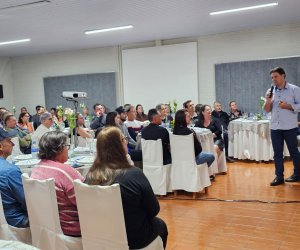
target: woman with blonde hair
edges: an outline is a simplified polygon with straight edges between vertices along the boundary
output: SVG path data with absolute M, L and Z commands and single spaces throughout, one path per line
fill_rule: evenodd
M 168 234 L 167 227 L 164 221 L 156 217 L 160 209 L 160 207 L 149 182 L 141 170 L 129 164 L 126 158 L 127 150 L 127 142 L 125 137 L 117 127 L 108 126 L 102 129 L 97 138 L 97 153 L 96 158 L 86 177 L 85 183 L 92 185 L 111 185 L 117 182 L 120 186 L 128 243 L 130 249 L 136 249 L 143 248 L 150 244 L 157 236 L 161 236 L 165 248 Z

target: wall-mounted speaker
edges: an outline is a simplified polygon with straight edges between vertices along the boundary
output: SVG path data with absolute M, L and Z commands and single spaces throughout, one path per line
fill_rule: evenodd
M 3 98 L 3 85 L 0 85 L 0 98 Z

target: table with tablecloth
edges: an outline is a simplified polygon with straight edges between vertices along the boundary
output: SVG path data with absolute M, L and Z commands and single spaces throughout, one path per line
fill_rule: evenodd
M 228 128 L 229 145 L 228 154 L 230 156 L 239 159 L 246 159 L 258 161 L 268 161 L 273 160 L 273 150 L 270 135 L 269 120 L 258 120 L 238 119 L 230 122 Z M 289 157 L 289 153 L 285 144 L 284 151 L 284 155 Z

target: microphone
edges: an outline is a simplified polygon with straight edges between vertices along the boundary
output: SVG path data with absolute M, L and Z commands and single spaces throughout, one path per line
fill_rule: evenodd
M 270 91 L 269 96 L 271 99 L 273 95 L 274 85 L 272 85 Z

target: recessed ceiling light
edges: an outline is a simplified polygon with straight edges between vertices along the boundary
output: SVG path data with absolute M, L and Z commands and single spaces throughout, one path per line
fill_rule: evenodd
M 18 43 L 29 42 L 32 40 L 30 39 L 22 39 L 20 40 L 8 41 L 4 42 L 0 42 L 0 46 L 3 45 L 17 44 Z
M 90 35 L 88 34 L 92 34 L 104 32 L 114 31 L 118 30 L 127 29 L 133 28 L 133 25 L 129 25 L 125 26 L 122 26 L 110 28 L 102 29 L 94 30 L 86 31 L 85 34 Z
M 266 4 L 251 6 L 242 8 L 232 9 L 220 11 L 212 12 L 208 14 L 212 15 L 216 15 L 229 13 L 242 11 L 255 9 L 262 8 L 278 6 L 278 3 L 274 3 L 276 2 L 272 3 Z

